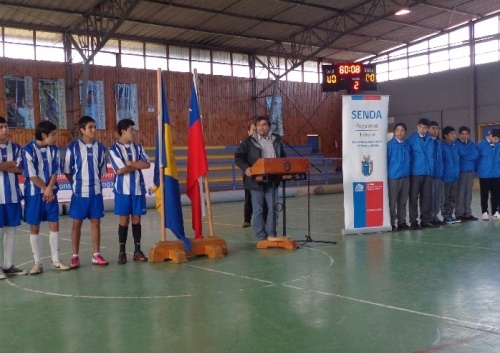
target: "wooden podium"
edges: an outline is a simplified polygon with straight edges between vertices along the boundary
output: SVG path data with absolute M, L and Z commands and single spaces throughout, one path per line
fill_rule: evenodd
M 251 167 L 252 177 L 257 181 L 275 183 L 280 183 L 281 181 L 296 180 L 306 180 L 310 169 L 310 163 L 308 158 L 261 158 Z M 266 240 L 259 240 L 256 248 L 261 249 L 275 247 L 284 248 L 288 250 L 298 249 L 298 244 L 294 241 L 286 236 L 286 204 L 285 185 L 283 182 L 283 224 L 284 232 L 283 236 L 274 236 L 270 237 Z M 275 204 L 274 197 L 273 192 L 273 204 Z

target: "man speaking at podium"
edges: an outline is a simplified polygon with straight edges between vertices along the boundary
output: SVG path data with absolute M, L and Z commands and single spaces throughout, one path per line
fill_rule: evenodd
M 273 213 L 277 199 L 277 188 L 280 182 L 259 182 L 252 178 L 251 168 L 259 158 L 284 158 L 286 155 L 279 135 L 271 133 L 269 118 L 265 117 L 258 117 L 256 121 L 256 132 L 250 136 L 243 139 L 235 154 L 235 164 L 248 176 L 244 180 L 245 188 L 250 189 L 253 209 L 252 222 L 253 231 L 258 240 L 266 240 L 268 236 L 274 236 L 278 218 L 276 212 L 273 218 Z M 263 208 L 265 201 L 268 206 L 267 222 L 264 221 Z M 275 194 L 273 205 L 273 189 Z

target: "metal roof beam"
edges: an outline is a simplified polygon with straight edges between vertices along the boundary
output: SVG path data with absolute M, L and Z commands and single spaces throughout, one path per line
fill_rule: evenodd
M 103 48 L 106 43 L 117 31 L 120 26 L 127 18 L 140 0 L 106 0 L 96 2 L 92 9 L 85 14 L 80 22 L 76 23 L 66 31 L 67 35 L 77 34 L 80 48 L 86 53 L 85 61 L 91 61 L 96 54 Z

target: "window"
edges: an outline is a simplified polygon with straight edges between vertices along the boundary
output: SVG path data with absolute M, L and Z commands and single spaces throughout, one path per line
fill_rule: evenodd
M 499 44 L 498 40 L 494 40 L 490 41 L 487 41 L 475 44 L 475 60 L 476 64 L 486 64 L 484 63 L 494 62 L 499 60 Z
M 430 53 L 429 57 L 430 61 L 430 73 L 431 73 L 448 70 L 449 68 L 449 54 L 448 50 L 444 50 L 438 52 Z
M 477 22 L 474 26 L 474 34 L 475 38 L 480 38 L 499 33 L 499 18 L 500 17 L 496 16 L 482 21 Z
M 424 75 L 429 73 L 429 56 L 427 55 L 419 55 L 421 56 L 410 57 L 409 60 L 409 76 L 415 76 Z
M 453 48 L 449 50 L 450 63 L 450 69 L 456 69 L 458 68 L 470 66 L 470 51 L 469 46 L 463 46 L 461 47 Z

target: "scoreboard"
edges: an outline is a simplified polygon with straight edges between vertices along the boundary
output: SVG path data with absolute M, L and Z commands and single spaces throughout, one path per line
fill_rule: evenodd
M 346 63 L 344 64 L 326 65 L 322 65 L 323 86 L 323 92 L 331 92 L 344 90 L 350 93 L 354 93 L 362 91 L 377 91 L 376 64 Z

